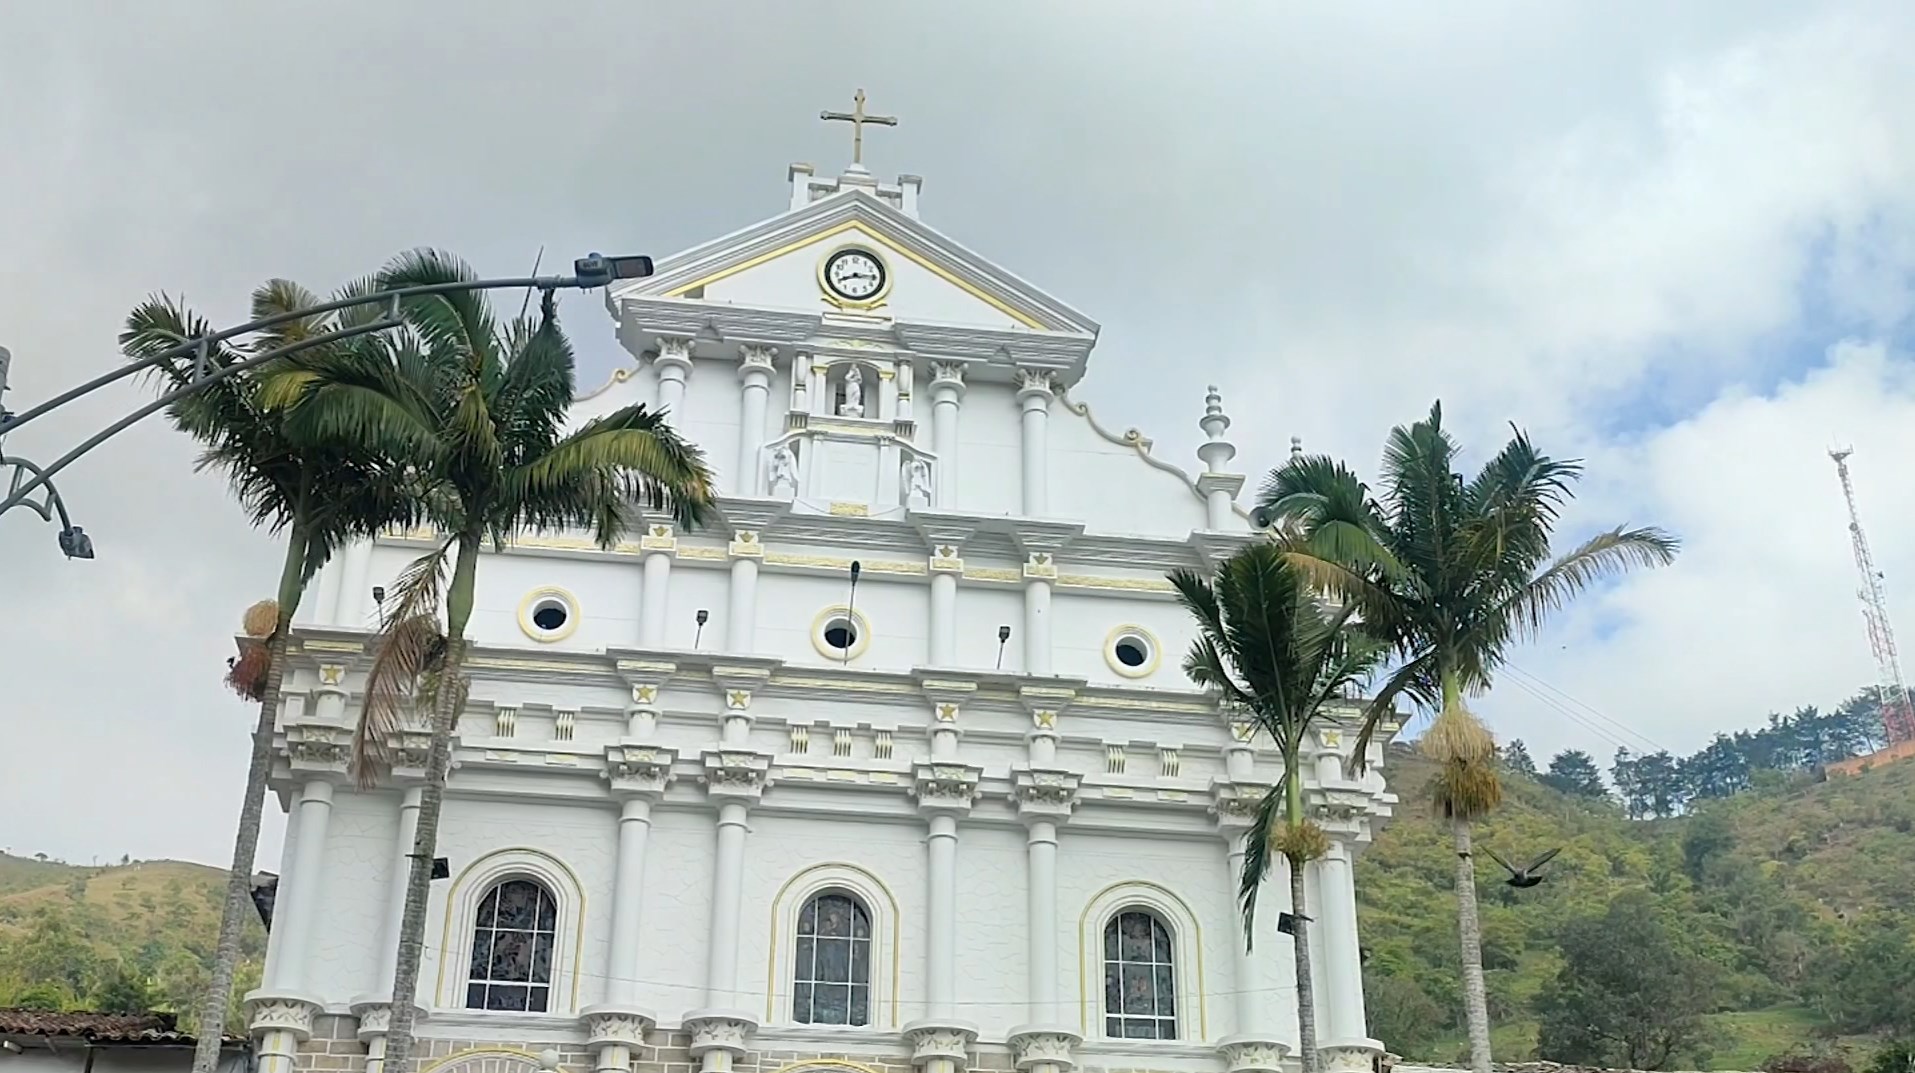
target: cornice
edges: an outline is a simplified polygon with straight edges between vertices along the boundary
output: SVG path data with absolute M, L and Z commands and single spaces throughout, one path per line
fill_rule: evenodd
M 849 222 L 863 225 L 907 251 L 932 262 L 963 285 L 977 289 L 1022 314 L 1040 330 L 1076 332 L 1095 337 L 1097 323 L 1020 278 L 987 261 L 958 242 L 864 191 L 849 188 L 821 198 L 798 210 L 781 213 L 660 260 L 653 276 L 613 290 L 607 301 L 670 294 L 726 268 L 764 257 Z

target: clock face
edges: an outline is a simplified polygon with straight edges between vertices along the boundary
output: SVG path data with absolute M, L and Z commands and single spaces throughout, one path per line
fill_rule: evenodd
M 824 282 L 831 292 L 842 298 L 853 301 L 865 301 L 880 293 L 886 283 L 886 268 L 876 255 L 861 249 L 852 248 L 839 251 L 831 255 L 825 263 L 823 272 Z

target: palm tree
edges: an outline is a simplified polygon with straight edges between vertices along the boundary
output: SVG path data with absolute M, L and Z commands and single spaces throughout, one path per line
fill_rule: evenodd
M 1538 452 L 1522 429 L 1468 482 L 1455 468 L 1460 448 L 1443 428 L 1440 401 L 1423 421 L 1393 429 L 1385 446 L 1381 495 L 1377 496 L 1345 466 L 1321 455 L 1297 457 L 1271 474 L 1260 496 L 1259 511 L 1275 523 L 1298 527 L 1309 546 L 1290 558 L 1351 609 L 1366 632 L 1388 646 L 1400 662 L 1372 701 L 1375 712 L 1406 694 L 1439 711 L 1419 746 L 1441 769 L 1433 785 L 1433 806 L 1451 825 L 1455 849 L 1460 946 L 1472 1070 L 1489 1073 L 1491 1057 L 1472 851 L 1472 826 L 1501 802 L 1490 731 L 1464 706 L 1464 693 L 1486 691 L 1512 644 L 1535 636 L 1550 613 L 1593 584 L 1632 568 L 1673 562 L 1679 542 L 1658 528 L 1608 529 L 1551 562 L 1549 538 L 1583 471 L 1579 460 L 1558 460 Z M 1366 725 L 1355 747 L 1359 763 L 1371 731 Z
M 1248 943 L 1252 940 L 1257 891 L 1270 866 L 1272 848 L 1287 859 L 1293 912 L 1300 918 L 1306 914 L 1304 865 L 1328 851 L 1326 834 L 1304 814 L 1300 754 L 1309 732 L 1331 702 L 1370 675 L 1385 653 L 1383 646 L 1349 629 L 1350 610 L 1326 607 L 1312 591 L 1308 575 L 1291 564 L 1284 544 L 1266 543 L 1248 546 L 1220 564 L 1214 580 L 1187 570 L 1169 576 L 1181 603 L 1196 619 L 1200 631 L 1183 665 L 1190 680 L 1219 694 L 1227 706 L 1246 716 L 1275 742 L 1283 761 L 1283 778 L 1265 794 L 1246 839 L 1240 896 Z M 1310 948 L 1307 931 L 1299 926 L 1293 935 L 1302 1070 L 1313 1073 L 1318 1059 Z M 1382 716 L 1374 708 L 1366 716 L 1371 724 Z
M 377 638 L 354 748 L 354 766 L 362 783 L 373 783 L 387 767 L 387 743 L 402 725 L 404 708 L 430 709 L 431 740 L 402 919 L 384 1069 L 403 1072 L 408 1057 L 430 875 L 450 746 L 465 694 L 461 673 L 480 551 L 488 541 L 497 547 L 517 532 L 587 528 L 601 547 L 611 548 L 639 516 L 638 505 L 669 513 L 683 527 L 697 524 L 712 502 L 712 479 L 699 451 L 682 441 L 661 415 L 633 405 L 564 432 L 575 389 L 573 351 L 557 323 L 552 294 L 546 293 L 538 317 L 498 324 L 483 296 L 467 291 L 411 298 L 401 307 L 404 326 L 389 360 L 367 361 L 364 354 L 316 354 L 279 374 L 268 389 L 274 405 L 288 408 L 290 425 L 314 442 L 380 442 L 391 457 L 407 459 L 422 508 L 445 542 L 401 573 Z M 443 252 L 420 250 L 397 257 L 378 277 L 382 290 L 476 279 L 466 264 Z
M 290 440 L 280 416 L 261 405 L 257 376 L 229 376 L 168 407 L 173 425 L 205 446 L 196 468 L 222 471 L 255 524 L 286 535 L 286 548 L 275 600 L 262 602 L 248 612 L 248 631 L 262 642 L 248 646 L 228 672 L 228 683 L 260 706 L 210 983 L 197 1019 L 194 1073 L 212 1073 L 218 1061 L 244 921 L 250 905 L 250 887 L 284 670 L 284 655 L 290 624 L 311 578 L 345 540 L 412 519 L 415 501 L 401 494 L 394 471 L 346 443 L 324 450 L 305 449 Z M 163 294 L 135 306 L 128 316 L 119 341 L 128 358 L 146 358 L 214 331 L 204 318 Z M 205 358 L 216 367 L 225 367 L 267 351 L 356 322 L 354 310 L 289 321 L 262 332 L 244 350 L 211 344 Z M 252 293 L 252 316 L 264 318 L 320 304 L 316 295 L 287 280 L 271 280 Z M 153 368 L 167 389 L 185 386 L 193 380 L 192 360 L 170 359 Z M 360 337 L 326 346 L 341 354 L 376 345 L 375 341 Z

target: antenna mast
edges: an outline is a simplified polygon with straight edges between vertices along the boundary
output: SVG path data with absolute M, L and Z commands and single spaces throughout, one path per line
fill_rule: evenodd
M 1911 703 L 1887 609 L 1881 573 L 1875 565 L 1860 519 L 1853 487 L 1846 461 L 1854 451 L 1852 447 L 1830 450 L 1829 455 L 1835 463 L 1847 506 L 1853 556 L 1862 581 L 1857 596 L 1862 604 L 1871 650 L 1877 664 L 1877 686 L 1886 735 L 1890 745 L 1915 740 L 1915 709 Z

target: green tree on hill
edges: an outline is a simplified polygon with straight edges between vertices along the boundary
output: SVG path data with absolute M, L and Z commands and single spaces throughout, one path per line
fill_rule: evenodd
M 1513 739 L 1499 750 L 1499 754 L 1504 768 L 1512 773 L 1532 778 L 1538 777 L 1538 770 L 1522 739 Z
M 1594 759 L 1586 752 L 1579 750 L 1564 750 L 1553 757 L 1541 779 L 1544 784 L 1566 795 L 1606 801 L 1609 795 Z
M 1605 912 L 1572 920 L 1560 932 L 1562 968 L 1536 999 L 1541 1021 L 1537 1049 L 1552 1061 L 1596 1064 L 1619 1069 L 1660 1070 L 1679 1059 L 1705 1059 L 1707 1036 L 1703 1015 L 1713 1009 L 1718 969 L 1687 940 L 1684 927 L 1671 921 L 1664 908 L 1645 892 L 1628 892 L 1612 900 Z

